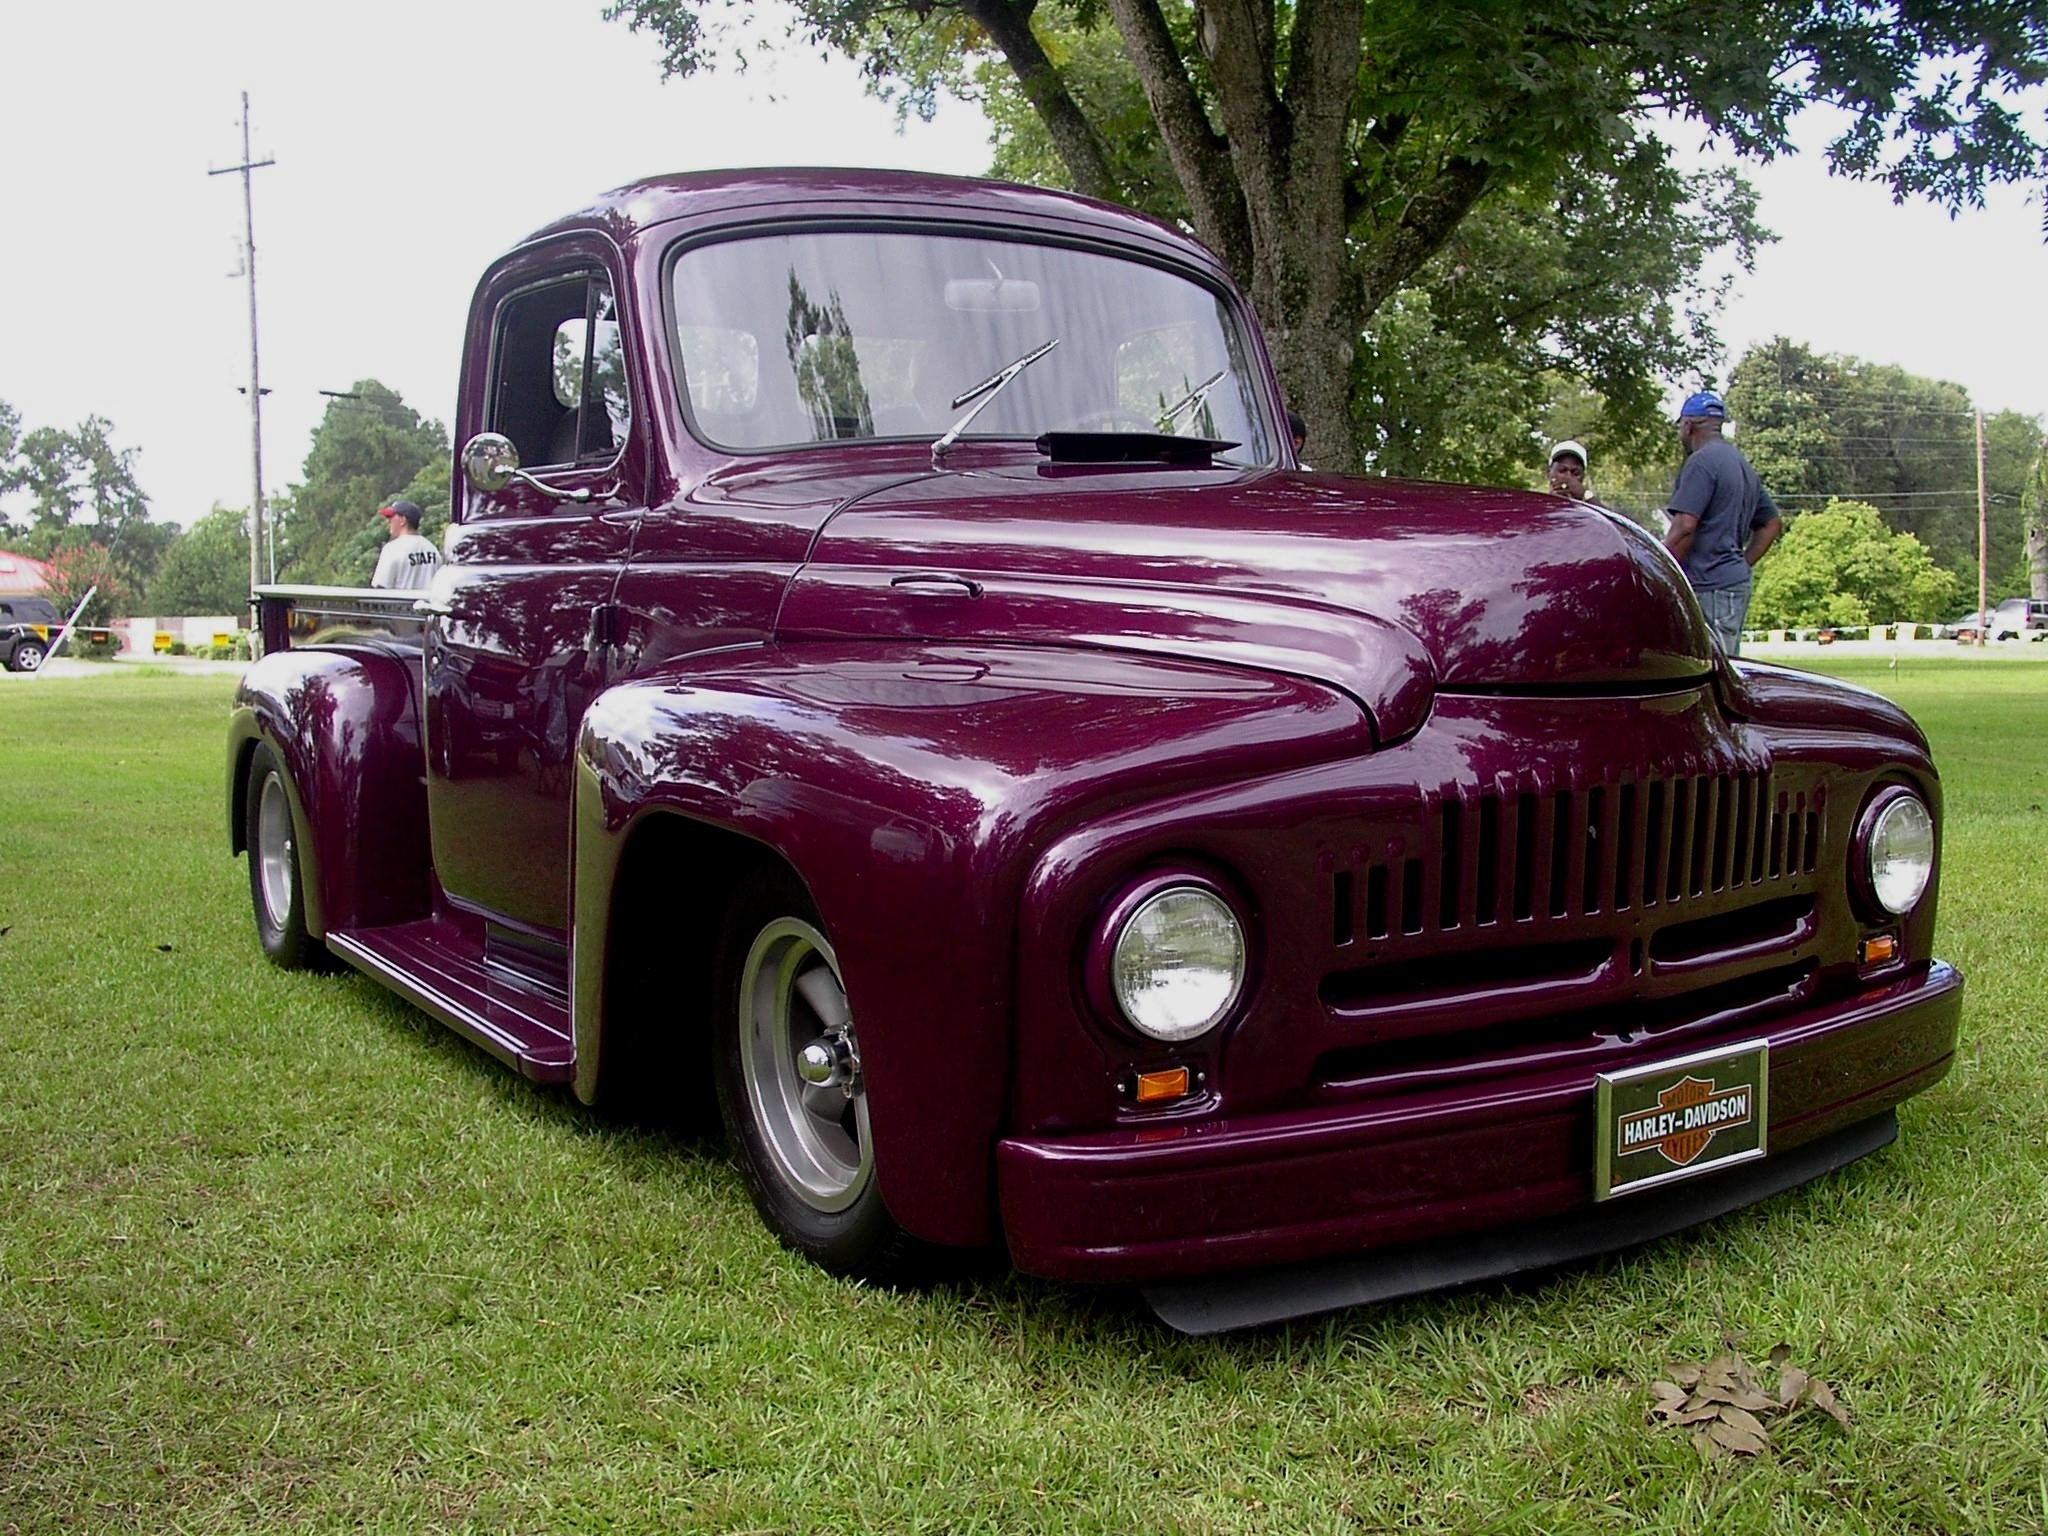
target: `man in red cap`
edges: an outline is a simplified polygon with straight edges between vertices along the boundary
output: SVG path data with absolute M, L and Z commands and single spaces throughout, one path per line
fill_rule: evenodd
M 379 513 L 387 522 L 389 539 L 380 554 L 370 585 L 375 588 L 404 589 L 423 589 L 429 585 L 440 558 L 432 543 L 418 533 L 423 510 L 411 500 L 398 499 L 382 507 Z

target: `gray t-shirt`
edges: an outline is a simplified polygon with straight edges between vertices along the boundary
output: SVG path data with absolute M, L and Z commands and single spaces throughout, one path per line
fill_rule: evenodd
M 1668 504 L 1671 511 L 1697 516 L 1700 526 L 1682 565 L 1693 587 L 1700 592 L 1746 585 L 1752 573 L 1742 554 L 1754 530 L 1780 516 L 1777 507 L 1752 466 L 1732 443 L 1714 436 L 1689 455 L 1681 466 Z
M 396 589 L 423 589 L 430 586 L 440 555 L 431 542 L 414 532 L 390 539 L 382 546 L 371 583 L 372 587 Z

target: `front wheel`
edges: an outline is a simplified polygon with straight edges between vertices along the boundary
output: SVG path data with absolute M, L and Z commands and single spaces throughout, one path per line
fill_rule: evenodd
M 269 959 L 284 969 L 325 969 L 327 950 L 306 929 L 299 847 L 287 784 L 283 771 L 270 747 L 259 744 L 252 754 L 249 771 L 245 829 L 253 909 L 260 943 Z
M 883 1204 L 874 1174 L 871 1126 L 857 1034 L 835 954 L 807 898 L 793 880 L 761 879 L 745 883 L 728 924 L 721 956 L 715 1068 L 720 1111 L 739 1166 L 763 1219 L 783 1242 L 833 1272 L 882 1283 L 907 1282 L 930 1272 L 932 1252 L 897 1226 Z
M 18 643 L 9 661 L 10 669 L 18 672 L 34 672 L 40 669 L 47 655 L 47 649 L 41 642 L 31 640 Z

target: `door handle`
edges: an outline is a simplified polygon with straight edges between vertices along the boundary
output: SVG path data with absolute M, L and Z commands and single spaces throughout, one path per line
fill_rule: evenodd
M 980 583 L 954 573 L 906 573 L 892 578 L 891 588 L 939 595 L 946 594 L 979 597 L 983 589 Z

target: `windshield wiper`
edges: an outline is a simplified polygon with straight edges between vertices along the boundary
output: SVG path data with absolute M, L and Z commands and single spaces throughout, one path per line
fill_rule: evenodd
M 931 447 L 934 458 L 944 453 L 983 409 L 995 399 L 1008 384 L 1026 368 L 1044 356 L 1060 343 L 1056 336 L 1041 346 L 1022 356 L 957 396 L 949 404 L 956 409 L 970 402 L 975 402 Z
M 1156 424 L 1161 431 L 1169 431 L 1183 414 L 1190 412 L 1199 406 L 1213 388 L 1225 378 L 1228 369 L 1221 369 L 1191 390 L 1156 418 Z

